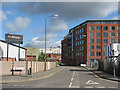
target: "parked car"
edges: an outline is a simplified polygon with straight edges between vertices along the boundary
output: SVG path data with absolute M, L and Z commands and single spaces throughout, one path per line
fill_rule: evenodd
M 65 64 L 63 63 L 58 64 L 61 66 L 65 66 Z

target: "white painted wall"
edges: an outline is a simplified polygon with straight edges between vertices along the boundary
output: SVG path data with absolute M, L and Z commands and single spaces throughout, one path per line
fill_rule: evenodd
M 19 47 L 11 45 L 10 43 L 9 46 L 9 52 L 8 57 L 11 58 L 16 58 L 16 61 L 18 61 L 18 53 Z M 0 42 L 0 46 L 3 51 L 3 57 L 7 57 L 7 43 L 5 43 L 1 41 Z M 20 48 L 20 57 L 21 59 L 25 59 L 26 55 L 26 50 L 22 48 Z
M 111 50 L 114 50 L 114 56 L 118 56 L 120 52 L 119 48 L 120 50 L 120 43 L 115 43 L 108 45 L 105 52 L 106 54 L 105 53 L 106 57 L 111 56 L 112 56 Z

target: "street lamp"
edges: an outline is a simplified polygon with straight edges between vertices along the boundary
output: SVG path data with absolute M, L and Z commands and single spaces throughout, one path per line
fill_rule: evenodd
M 47 17 L 58 17 L 58 14 L 53 14 L 55 15 L 47 16 L 45 18 L 45 72 L 46 70 L 46 34 L 47 26 L 46 28 L 47 24 Z

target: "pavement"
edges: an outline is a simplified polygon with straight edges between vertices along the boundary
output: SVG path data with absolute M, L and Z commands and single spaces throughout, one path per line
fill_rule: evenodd
M 119 78 L 117 77 L 113 78 L 115 77 L 112 75 L 110 75 L 102 71 L 91 69 L 93 68 L 86 68 L 101 78 L 109 80 L 116 81 L 120 82 L 120 76 Z
M 51 76 L 63 69 L 63 67 L 56 67 L 58 68 L 54 68 L 50 70 L 40 72 L 32 74 L 32 76 L 30 75 L 17 75 L 11 76 L 13 75 L 6 75 L 2 76 L 2 83 L 13 82 L 21 82 L 33 80 L 43 79 Z
M 3 76 L 2 88 L 115 88 L 115 89 L 119 87 L 120 86 L 118 82 L 117 81 L 113 81 L 104 79 L 100 79 L 102 78 L 96 76 L 94 73 L 87 69 L 79 66 L 64 66 L 62 67 L 58 67 L 45 72 L 42 72 L 34 74 L 33 75 L 30 79 L 30 76 Z

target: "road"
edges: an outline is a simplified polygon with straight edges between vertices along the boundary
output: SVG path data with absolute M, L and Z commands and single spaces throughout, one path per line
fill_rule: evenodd
M 118 88 L 118 82 L 105 80 L 106 79 L 102 79 L 94 75 L 93 73 L 82 67 L 68 66 L 64 66 L 62 70 L 54 74 L 52 74 L 53 72 L 51 74 L 53 75 L 46 77 L 48 78 L 45 78 L 38 80 L 25 81 L 23 82 L 3 83 L 2 87 L 5 88 Z M 58 71 L 58 69 L 55 70 Z

